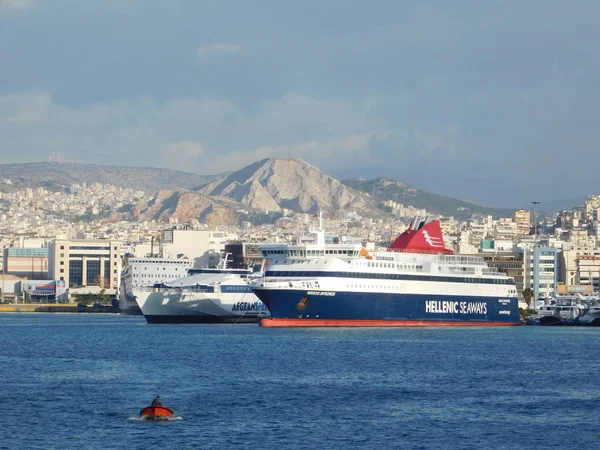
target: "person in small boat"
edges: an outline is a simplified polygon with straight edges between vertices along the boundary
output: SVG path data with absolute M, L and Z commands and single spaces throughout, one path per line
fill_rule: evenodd
M 162 406 L 161 399 L 160 401 L 160 396 L 156 396 L 153 400 L 151 404 L 151 406 Z

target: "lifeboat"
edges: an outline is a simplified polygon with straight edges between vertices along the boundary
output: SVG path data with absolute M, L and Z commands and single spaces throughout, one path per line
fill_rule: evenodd
M 140 412 L 140 418 L 143 420 L 170 420 L 173 416 L 173 411 L 166 407 L 157 405 L 151 406 L 144 407 Z

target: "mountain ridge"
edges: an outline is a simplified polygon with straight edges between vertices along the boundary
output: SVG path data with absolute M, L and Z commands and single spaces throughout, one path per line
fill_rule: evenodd
M 149 192 L 156 192 L 162 189 L 194 188 L 211 180 L 213 176 L 202 176 L 177 170 L 147 167 L 140 167 L 104 165 L 70 162 L 34 162 L 30 163 L 22 163 L 0 164 L 0 178 L 9 179 L 13 182 L 13 187 L 45 187 L 51 189 L 57 189 L 64 185 L 87 183 L 96 183 L 108 184 L 123 188 L 137 189 Z
M 63 163 L 51 162 L 0 164 L 0 180 L 12 179 L 13 185 L 1 183 L 0 188 L 5 191 L 23 187 L 36 187 L 40 186 L 58 189 L 67 185 L 84 182 L 110 184 L 124 188 L 144 190 L 154 196 L 153 203 L 166 203 L 160 207 L 154 208 L 143 204 L 127 205 L 114 213 L 121 218 L 151 218 L 161 220 L 174 215 L 182 221 L 194 217 L 200 219 L 211 216 L 211 211 L 219 211 L 218 215 L 227 220 L 240 220 L 246 214 L 257 216 L 269 212 L 281 214 L 286 210 L 304 213 L 313 213 L 318 210 L 341 211 L 355 211 L 364 216 L 381 217 L 390 213 L 383 203 L 390 200 L 419 209 L 425 209 L 433 215 L 452 216 L 464 220 L 475 214 L 502 217 L 510 216 L 514 209 L 489 207 L 466 201 L 427 192 L 388 177 L 381 177 L 372 179 L 354 178 L 339 180 L 323 172 L 317 167 L 305 161 L 267 158 L 255 162 L 236 171 L 218 175 L 201 176 L 196 174 L 168 169 L 75 163 Z
M 368 193 L 375 199 L 380 202 L 392 200 L 403 205 L 427 210 L 433 213 L 460 218 L 469 218 L 472 214 L 489 215 L 497 217 L 509 217 L 515 209 L 490 207 L 471 202 L 424 191 L 388 177 L 379 177 L 374 179 L 354 178 L 342 180 L 343 183 L 359 191 Z

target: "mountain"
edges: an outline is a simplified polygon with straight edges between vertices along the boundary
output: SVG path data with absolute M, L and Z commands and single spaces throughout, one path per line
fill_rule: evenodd
M 359 211 L 377 211 L 376 202 L 369 196 L 343 184 L 338 180 L 322 172 L 314 166 L 302 160 L 288 160 L 269 158 L 254 163 L 225 177 L 213 181 L 199 188 L 198 192 L 208 196 L 226 198 L 256 209 L 277 211 L 284 208 L 298 212 L 306 212 L 313 213 L 320 210 L 331 211 L 338 211 L 350 208 Z
M 148 192 L 156 192 L 160 190 L 194 188 L 209 181 L 214 177 L 207 177 L 185 172 L 161 168 L 152 168 L 102 165 L 74 163 L 38 162 L 35 163 L 0 164 L 0 179 L 11 179 L 14 188 L 27 187 L 43 187 L 51 189 L 71 184 L 96 183 L 108 184 L 123 188 L 139 189 Z
M 182 223 L 195 219 L 214 225 L 238 223 L 239 216 L 236 212 L 241 206 L 224 199 L 214 199 L 189 190 L 160 190 L 150 201 L 142 200 L 134 205 L 126 205 L 109 217 L 109 221 L 115 221 L 132 219 L 139 220 L 155 220 L 165 222 L 172 218 Z
M 427 210 L 441 215 L 467 219 L 474 214 L 489 215 L 496 217 L 511 217 L 513 210 L 488 207 L 469 202 L 427 192 L 388 178 L 382 177 L 370 180 L 362 179 L 347 179 L 342 182 L 347 186 L 361 192 L 370 194 L 373 198 L 379 202 L 391 200 L 404 205 Z

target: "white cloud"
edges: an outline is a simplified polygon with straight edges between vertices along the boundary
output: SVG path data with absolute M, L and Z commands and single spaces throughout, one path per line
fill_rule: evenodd
M 196 142 L 190 141 L 184 141 L 167 145 L 167 154 L 170 156 L 177 156 L 196 157 L 203 153 L 202 146 Z
M 229 54 L 233 54 L 238 53 L 241 49 L 239 45 L 232 43 L 226 43 L 223 42 L 219 43 L 212 43 L 200 46 L 197 50 L 197 55 L 200 56 L 216 55 Z
M 354 102 L 317 99 L 292 91 L 277 99 L 260 104 L 250 111 L 228 100 L 183 98 L 161 103 L 151 98 L 140 97 L 77 107 L 57 103 L 49 92 L 27 92 L 0 97 L 0 134 L 3 140 L 0 157 L 3 162 L 39 161 L 46 160 L 50 152 L 60 152 L 62 161 L 73 161 L 172 168 L 202 174 L 209 174 L 235 170 L 258 160 L 270 157 L 303 159 L 330 173 L 379 165 L 383 167 L 403 164 L 407 156 L 421 155 L 428 158 L 435 158 L 452 148 L 459 137 L 458 131 L 451 128 L 439 130 L 387 130 L 380 127 L 371 117 L 370 101 Z
M 34 0 L 0 0 L 0 17 L 4 15 L 8 15 L 12 13 L 30 8 L 34 6 Z
M 164 165 L 171 168 L 189 172 L 191 168 L 197 167 L 198 163 L 198 159 L 204 152 L 202 146 L 198 143 L 194 141 L 184 141 L 180 142 L 172 143 L 166 145 L 166 150 L 164 153 Z

